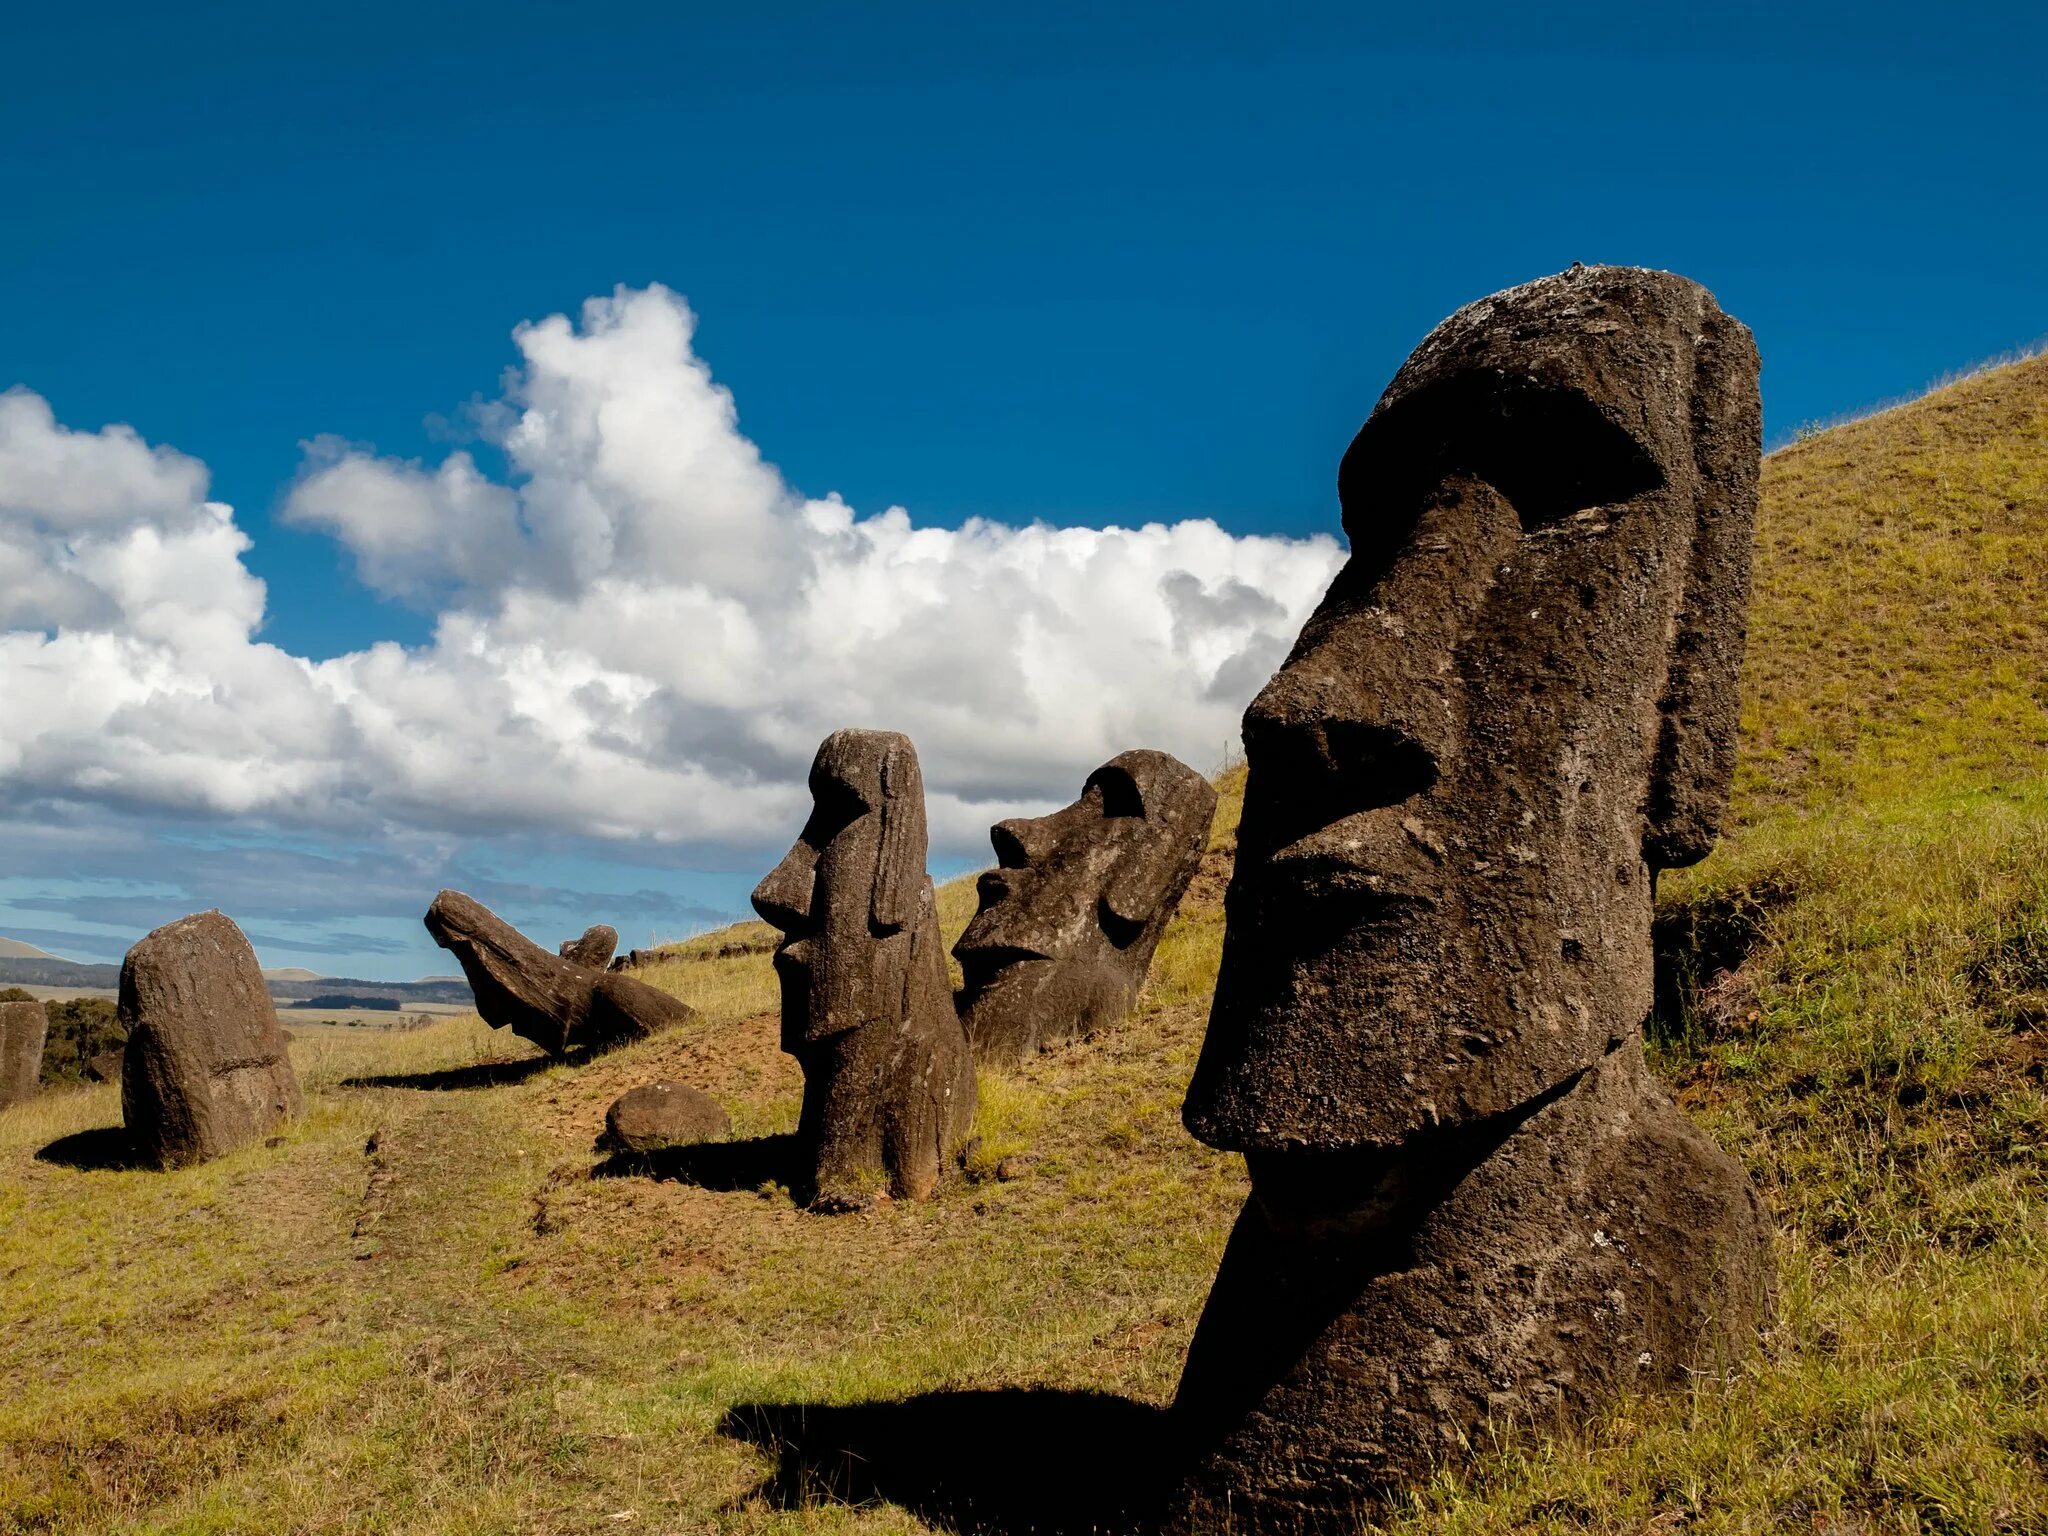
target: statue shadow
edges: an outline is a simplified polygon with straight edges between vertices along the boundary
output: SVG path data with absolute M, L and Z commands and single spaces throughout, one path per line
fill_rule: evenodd
M 69 1134 L 52 1141 L 34 1153 L 36 1160 L 83 1171 L 107 1171 L 137 1169 L 149 1166 L 126 1127 L 118 1125 L 94 1128 Z
M 794 1134 L 783 1133 L 759 1137 L 677 1146 L 649 1153 L 615 1152 L 593 1168 L 593 1178 L 640 1177 L 676 1181 L 715 1191 L 755 1190 L 770 1182 L 790 1186 L 799 1174 L 798 1142 Z
M 731 1409 L 718 1426 L 721 1434 L 759 1446 L 777 1457 L 774 1471 L 752 1494 L 790 1511 L 827 1503 L 889 1502 L 960 1536 L 1074 1536 L 1147 1531 L 1157 1527 L 1167 1487 L 1165 1411 L 1111 1394 L 1038 1388 L 935 1392 L 899 1401 L 848 1405 L 746 1404 Z
M 463 1067 L 405 1074 L 383 1074 L 346 1078 L 339 1085 L 344 1088 L 402 1088 L 429 1091 L 463 1091 L 516 1084 L 558 1065 L 575 1065 L 578 1058 L 572 1057 L 566 1062 L 547 1056 L 490 1061 Z

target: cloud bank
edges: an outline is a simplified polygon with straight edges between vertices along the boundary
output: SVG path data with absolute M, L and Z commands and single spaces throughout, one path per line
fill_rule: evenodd
M 367 585 L 435 613 L 432 642 L 414 649 L 387 642 L 316 663 L 261 641 L 265 587 L 241 562 L 250 542 L 227 506 L 208 500 L 205 465 L 122 427 L 74 431 L 25 388 L 0 395 L 0 811 L 99 805 L 148 814 L 237 818 L 343 836 L 546 834 L 735 847 L 785 840 L 803 817 L 809 757 L 828 730 L 851 724 L 908 731 L 919 747 L 941 845 L 979 845 L 994 814 L 1071 797 L 1088 768 L 1131 745 L 1157 746 L 1209 767 L 1342 560 L 1336 541 L 1232 536 L 1209 521 L 1098 530 L 971 521 L 959 529 L 920 527 L 898 506 L 863 518 L 834 495 L 812 500 L 792 489 L 740 431 L 734 401 L 692 349 L 693 315 L 675 293 L 656 287 L 618 292 L 515 331 L 521 363 L 475 423 L 508 472 L 496 481 L 465 451 L 432 465 L 393 459 L 331 437 L 312 443 L 282 516 L 341 541 Z

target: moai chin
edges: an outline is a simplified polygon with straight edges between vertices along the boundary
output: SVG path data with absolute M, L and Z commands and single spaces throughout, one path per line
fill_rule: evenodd
M 1045 817 L 1008 819 L 990 829 L 999 867 L 979 877 L 980 909 L 954 948 L 966 983 L 959 997 L 961 1017 L 979 1062 L 1011 1063 L 1042 1048 L 1120 1022 L 1135 1004 L 1161 936 L 1200 862 L 1217 797 L 1205 777 L 1162 751 L 1134 750 L 1120 754 L 1090 774 L 1077 801 Z
M 798 1135 L 809 1199 L 827 1209 L 858 1203 L 886 1184 L 898 1197 L 922 1199 L 934 1192 L 943 1162 L 966 1137 L 976 1103 L 973 1059 L 953 1004 L 926 861 L 927 837 L 923 785 L 915 751 L 907 736 L 885 732 L 841 729 L 822 743 L 809 774 L 815 808 L 796 844 L 752 894 L 756 911 L 785 935 L 773 956 L 782 996 L 782 1048 L 801 1062 L 806 1081 Z
M 1400 370 L 1346 454 L 1338 481 L 1352 557 L 1244 721 L 1249 778 L 1216 1002 L 1183 1117 L 1200 1140 L 1245 1152 L 1253 1183 L 1191 1350 L 1175 1411 L 1190 1461 L 1182 1512 L 1230 1509 L 1250 1526 L 1311 1523 L 1421 1476 L 1493 1421 L 1544 1422 L 1742 1352 L 1768 1291 L 1764 1220 L 1741 1169 L 1681 1116 L 1643 1069 L 1640 1032 L 1652 1000 L 1651 903 L 1656 871 L 1701 859 L 1715 840 L 1731 773 L 1760 442 L 1756 353 L 1748 332 L 1690 280 L 1636 269 L 1577 268 L 1471 304 L 1437 327 Z

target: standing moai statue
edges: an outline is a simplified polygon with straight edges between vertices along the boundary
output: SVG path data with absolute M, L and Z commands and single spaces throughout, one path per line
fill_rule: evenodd
M 1090 774 L 1076 802 L 1046 817 L 1006 820 L 990 829 L 999 867 L 979 877 L 980 909 L 954 948 L 965 980 L 959 1000 L 961 1017 L 979 1062 L 1006 1065 L 1050 1045 L 1121 1022 L 1135 1003 L 1162 934 L 1199 865 L 1217 798 L 1206 778 L 1164 752 L 1136 749 L 1119 755 Z
M 548 952 L 465 893 L 443 889 L 422 920 L 435 941 L 454 955 L 471 987 L 479 1015 L 494 1028 L 507 1028 L 560 1059 L 575 1051 L 599 1051 L 642 1038 L 693 1018 L 695 1012 L 675 997 L 621 972 L 608 971 Z M 591 952 L 616 945 L 616 934 L 608 928 L 594 928 L 565 948 L 589 946 Z
M 897 1197 L 926 1199 L 937 1185 L 942 1165 L 969 1133 L 976 1096 L 973 1057 L 954 1008 L 927 862 L 926 816 L 920 766 L 909 738 L 895 733 L 850 729 L 835 732 L 822 743 L 809 774 L 814 809 L 797 843 L 752 893 L 753 906 L 784 935 L 773 956 L 782 998 L 782 1048 L 802 1064 L 806 1081 L 798 1135 L 810 1199 L 826 1209 L 859 1203 L 885 1181 Z
M 1636 269 L 1576 268 L 1472 304 L 1441 324 L 1404 364 L 1345 456 L 1338 483 L 1352 556 L 1244 722 L 1250 774 L 1215 1005 L 1183 1118 L 1203 1142 L 1245 1152 L 1253 1185 L 1191 1347 L 1173 1413 L 1189 1461 L 1177 1518 L 1198 1526 L 1226 1511 L 1245 1528 L 1311 1526 L 1417 1479 L 1496 1423 L 1555 1424 L 1629 1389 L 1679 1382 L 1745 1354 L 1769 1303 L 1768 1227 L 1742 1169 L 1683 1117 L 1645 1070 L 1640 1029 L 1652 1005 L 1652 888 L 1657 871 L 1700 860 L 1714 842 L 1730 784 L 1760 448 L 1756 352 L 1748 332 L 1690 280 Z
M 599 924 L 590 926 L 576 939 L 565 941 L 559 946 L 558 956 L 574 965 L 601 971 L 609 967 L 618 943 L 618 933 L 609 925 Z
M 208 910 L 155 929 L 126 954 L 119 979 L 118 1018 L 127 1035 L 120 1077 L 124 1118 L 138 1153 L 144 1160 L 164 1169 L 208 1160 L 269 1134 L 302 1110 L 302 1094 L 255 954 L 239 928 L 218 910 Z
M 25 1101 L 37 1093 L 48 1022 L 47 1012 L 40 1001 L 11 1001 L 0 1004 L 0 1109 Z

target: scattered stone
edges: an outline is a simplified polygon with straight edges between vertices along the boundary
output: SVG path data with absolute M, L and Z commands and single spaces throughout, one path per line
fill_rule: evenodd
M 782 1047 L 804 1067 L 805 1090 L 798 1135 L 809 1200 L 828 1204 L 861 1199 L 884 1179 L 898 1196 L 923 1199 L 935 1190 L 941 1168 L 966 1137 L 975 1105 L 974 1060 L 953 1005 L 926 860 L 927 834 L 921 771 L 910 739 L 895 733 L 842 729 L 822 743 L 810 773 L 814 810 L 798 842 L 752 894 L 756 911 L 784 934 L 774 959 L 782 996 Z
M 610 964 L 618 943 L 618 933 L 609 925 L 598 924 L 588 928 L 579 938 L 563 942 L 558 951 L 559 956 L 572 964 L 595 970 L 605 970 Z
M 120 1081 L 123 1051 L 116 1049 L 95 1054 L 88 1062 L 85 1071 L 88 1079 L 95 1082 L 112 1083 Z
M 37 1093 L 48 1023 L 46 1010 L 40 1001 L 11 1001 L 0 1003 L 0 1109 L 23 1102 Z
M 257 959 L 240 929 L 219 911 L 206 911 L 156 929 L 127 952 L 120 975 L 118 1017 L 127 1037 L 120 1075 L 125 1123 L 140 1156 L 159 1167 L 170 1168 L 207 1160 L 264 1137 L 302 1110 L 302 1096 Z
M 1643 1068 L 1640 1027 L 1652 1004 L 1652 881 L 1710 850 L 1729 793 L 1758 465 L 1757 354 L 1746 330 L 1685 278 L 1623 268 L 1576 269 L 1470 305 L 1440 326 L 1403 366 L 1346 455 L 1339 484 L 1352 557 L 1244 721 L 1250 771 L 1215 1006 L 1183 1116 L 1202 1141 L 1245 1152 L 1253 1185 L 1191 1347 L 1173 1415 L 1193 1467 L 1174 1503 L 1185 1527 L 1307 1528 L 1411 1483 L 1495 1423 L 1581 1419 L 1624 1390 L 1677 1383 L 1746 1354 L 1768 1304 L 1767 1225 L 1740 1166 L 1687 1122 Z
M 1161 935 L 1199 865 L 1216 801 L 1215 791 L 1201 775 L 1162 751 L 1138 750 L 1122 753 L 1091 773 L 1075 803 L 1046 817 L 1005 820 L 990 830 L 999 867 L 979 877 L 980 909 L 954 948 L 966 982 L 958 999 L 962 1020 L 979 1062 L 1007 1065 L 1046 1047 L 1120 1023 L 1137 1000 Z
M 666 1080 L 634 1087 L 614 1102 L 606 1113 L 606 1128 L 599 1145 L 609 1150 L 644 1154 L 670 1147 L 724 1139 L 731 1134 L 730 1117 L 714 1098 L 694 1088 Z
M 595 970 L 552 955 L 464 893 L 445 889 L 437 895 L 423 922 L 438 944 L 454 953 L 472 989 L 480 1016 L 493 1027 L 509 1029 L 560 1059 L 574 1050 L 600 1050 L 646 1036 L 693 1018 L 693 1011 L 676 999 L 621 972 Z
M 1036 1159 L 1026 1155 L 1010 1155 L 999 1160 L 994 1169 L 994 1176 L 998 1182 L 1010 1182 L 1020 1180 L 1030 1176 L 1034 1170 Z

